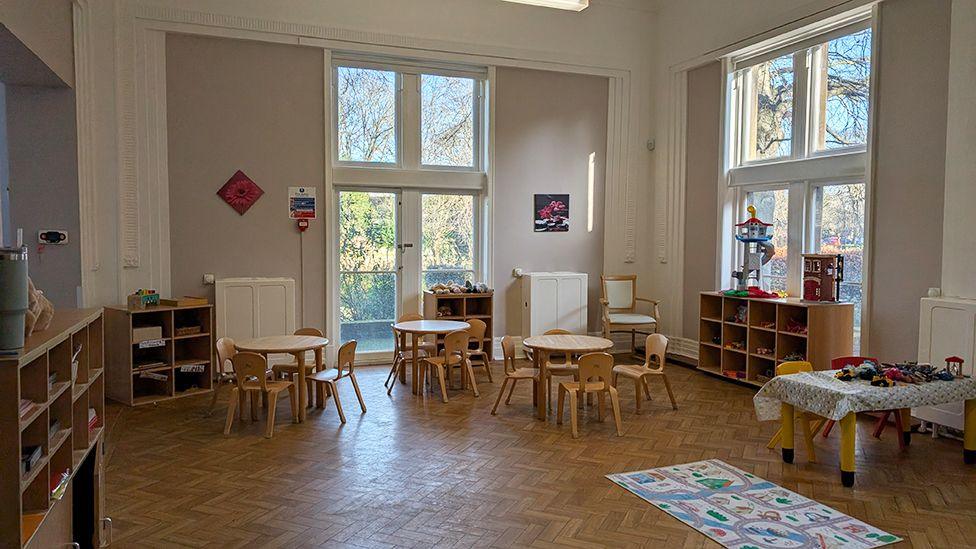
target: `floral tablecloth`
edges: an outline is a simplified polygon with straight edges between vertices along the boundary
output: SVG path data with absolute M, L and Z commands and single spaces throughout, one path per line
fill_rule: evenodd
M 850 413 L 930 406 L 976 398 L 976 378 L 958 378 L 952 381 L 935 381 L 919 384 L 900 383 L 892 387 L 873 387 L 866 381 L 842 381 L 835 378 L 833 370 L 776 376 L 764 385 L 754 397 L 754 405 L 759 421 L 779 420 L 780 416 L 780 403 L 785 402 L 807 412 L 838 421 Z

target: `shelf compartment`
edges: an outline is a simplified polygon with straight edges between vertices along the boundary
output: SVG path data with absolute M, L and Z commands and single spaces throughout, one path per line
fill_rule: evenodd
M 722 350 L 717 347 L 701 344 L 699 350 L 699 368 L 717 373 L 721 371 L 721 358 Z
M 777 305 L 773 302 L 765 302 L 756 300 L 751 302 L 749 306 L 748 322 L 750 326 L 775 331 L 776 327 L 777 311 Z
M 771 332 L 757 328 L 750 328 L 748 338 L 748 350 L 749 354 L 761 355 L 770 359 L 775 359 L 776 353 L 776 336 L 775 332 Z M 766 349 L 767 353 L 759 352 Z
M 799 325 L 806 329 L 809 325 L 808 320 L 808 308 L 803 306 L 780 304 L 778 309 L 777 318 L 777 331 L 806 336 L 806 332 L 799 332 L 789 329 L 795 325 Z
M 727 349 L 722 349 L 722 367 L 720 373 L 725 376 L 734 379 L 746 379 L 747 375 L 747 359 L 746 354 L 737 352 Z
M 723 324 L 722 343 L 723 349 L 729 350 L 735 352 L 745 353 L 747 349 L 747 329 L 743 326 L 727 323 Z M 731 346 L 736 343 L 742 344 L 737 348 Z
M 715 320 L 721 320 L 724 318 L 723 313 L 723 297 L 719 295 L 710 295 L 702 294 L 700 297 L 700 317 Z
M 808 357 L 807 350 L 807 339 L 802 337 L 796 337 L 790 334 L 782 333 L 777 333 L 776 358 L 779 361 L 788 361 L 797 360 L 806 361 Z M 790 356 L 795 353 L 801 356 Z
M 700 326 L 699 341 L 703 343 L 709 343 L 717 345 L 722 345 L 722 323 L 709 321 L 704 319 L 700 321 Z
M 724 298 L 723 305 L 722 319 L 727 323 L 747 324 L 748 316 L 749 301 L 743 299 L 733 298 Z M 745 307 L 745 311 L 741 316 L 741 322 L 736 318 L 740 316 L 740 308 Z
M 201 337 L 212 333 L 210 308 L 192 308 L 190 309 L 177 309 L 173 311 L 173 338 L 194 337 Z M 192 329 L 197 331 L 187 331 Z
M 747 377 L 748 381 L 754 382 L 758 384 L 763 384 L 774 376 L 776 363 L 774 358 L 770 357 L 764 357 L 756 355 L 750 355 L 748 358 L 748 370 Z

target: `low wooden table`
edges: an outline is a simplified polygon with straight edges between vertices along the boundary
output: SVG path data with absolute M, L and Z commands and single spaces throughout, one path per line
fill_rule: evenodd
M 852 487 L 855 479 L 856 414 L 862 412 L 897 410 L 902 414 L 903 436 L 907 445 L 910 441 L 910 408 L 965 401 L 963 456 L 966 464 L 976 463 L 976 378 L 958 378 L 953 381 L 935 381 L 919 384 L 899 383 L 892 387 L 876 387 L 865 381 L 842 381 L 835 378 L 833 371 L 819 371 L 777 376 L 766 383 L 753 399 L 759 421 L 781 420 L 783 462 L 792 463 L 794 458 L 794 423 L 796 410 L 806 411 L 839 422 L 841 429 L 840 464 L 842 485 Z
M 235 348 L 240 352 L 253 352 L 263 355 L 267 359 L 268 354 L 290 354 L 295 357 L 298 368 L 298 383 L 297 390 L 299 401 L 299 416 L 293 420 L 297 423 L 305 421 L 307 414 L 307 393 L 305 389 L 306 378 L 305 371 L 305 352 L 314 351 L 316 372 L 324 369 L 323 356 L 323 350 L 329 343 L 328 339 L 314 336 L 288 335 L 282 336 L 268 336 L 235 342 Z M 322 396 L 317 397 L 322 401 Z
M 417 395 L 420 391 L 418 381 L 419 359 L 418 361 L 419 341 L 422 335 L 435 334 L 447 334 L 459 330 L 468 330 L 471 326 L 468 322 L 437 320 L 418 320 L 395 323 L 393 327 L 397 332 L 411 335 L 412 355 L 412 374 L 411 378 L 412 392 Z
M 613 342 L 606 338 L 582 335 L 544 335 L 530 337 L 522 341 L 523 346 L 534 350 L 533 357 L 534 367 L 540 371 L 539 381 L 536 385 L 537 417 L 541 420 L 546 420 L 548 400 L 546 393 L 548 385 L 546 378 L 548 374 L 546 370 L 547 359 L 546 354 L 554 352 L 558 353 L 579 354 L 608 351 L 613 348 Z

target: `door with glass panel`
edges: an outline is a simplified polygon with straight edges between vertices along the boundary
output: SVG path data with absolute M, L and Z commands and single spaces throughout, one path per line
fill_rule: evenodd
M 338 294 L 339 320 L 341 341 L 358 340 L 357 350 L 363 353 L 392 351 L 393 344 L 389 325 L 399 316 L 401 292 L 399 238 L 399 192 L 379 191 L 340 190 L 338 194 Z

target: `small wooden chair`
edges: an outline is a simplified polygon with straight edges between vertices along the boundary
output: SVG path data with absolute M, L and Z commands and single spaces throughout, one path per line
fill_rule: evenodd
M 443 402 L 448 403 L 448 398 L 445 374 L 449 373 L 451 368 L 459 365 L 463 370 L 463 374 L 470 380 L 475 397 L 480 396 L 470 361 L 467 354 L 467 348 L 470 336 L 467 330 L 457 330 L 446 335 L 444 341 L 444 352 L 439 356 L 427 357 L 421 361 L 420 386 L 423 391 L 431 376 L 431 370 L 436 370 Z
M 602 283 L 602 297 L 600 301 L 602 308 L 604 337 L 610 339 L 612 333 L 631 333 L 632 353 L 636 350 L 636 334 L 649 335 L 658 331 L 658 319 L 660 318 L 659 301 L 636 296 L 637 275 L 602 275 L 601 279 Z M 638 302 L 643 302 L 651 305 L 651 315 L 638 312 Z
M 397 378 L 401 369 L 406 367 L 407 364 L 412 364 L 413 356 L 413 352 L 412 348 L 406 349 L 403 348 L 406 338 L 401 335 L 396 329 L 391 327 L 394 337 L 394 342 L 393 363 L 384 386 L 388 387 L 388 395 L 392 394 L 392 389 L 396 384 Z M 426 350 L 418 347 L 417 358 L 425 358 L 429 356 Z
M 505 377 L 493 407 L 492 406 L 491 415 L 495 415 L 498 406 L 504 393 L 506 386 L 511 383 L 508 395 L 505 402 L 508 406 L 516 384 L 520 380 L 529 379 L 533 381 L 533 397 L 534 405 L 537 397 L 535 390 L 535 386 L 539 381 L 539 370 L 535 368 L 516 368 L 515 363 L 515 345 L 512 337 L 507 335 L 502 338 L 501 344 L 503 355 L 503 370 Z
M 341 346 L 337 354 L 336 367 L 316 372 L 307 379 L 312 383 L 317 384 L 320 391 L 325 391 L 324 395 L 331 395 L 334 399 L 340 420 L 344 424 L 346 420 L 341 403 L 337 387 L 337 383 L 340 379 L 347 378 L 351 381 L 363 414 L 367 411 L 354 371 L 355 356 L 357 344 L 357 340 L 349 340 Z M 324 409 L 324 398 L 320 406 Z
M 827 421 L 826 419 L 806 411 L 796 410 L 795 417 L 801 424 L 809 463 L 817 463 L 817 458 L 814 443 L 814 438 Z M 803 361 L 787 361 L 776 366 L 775 375 L 786 375 L 804 372 L 812 372 L 813 368 L 811 363 Z M 779 428 L 769 442 L 766 448 L 773 449 L 782 442 L 782 428 Z
M 472 367 L 477 366 L 483 366 L 486 372 L 489 382 L 493 383 L 492 373 L 490 363 L 488 359 L 488 353 L 484 350 L 485 336 L 487 330 L 487 326 L 485 322 L 479 319 L 471 319 L 467 321 L 470 326 L 469 332 L 470 338 L 467 352 L 468 352 L 469 361 L 476 358 L 480 361 L 477 363 L 472 363 Z
M 297 363 L 293 358 L 292 362 L 276 364 L 271 368 L 276 377 L 286 377 L 294 383 L 298 383 L 298 367 Z M 313 404 L 312 392 L 313 384 L 309 380 L 309 376 L 315 372 L 315 364 L 314 360 L 305 360 L 306 387 L 301 390 L 306 390 L 307 399 L 306 402 L 310 408 Z M 322 331 L 316 328 L 308 327 L 295 330 L 294 335 L 324 337 Z
M 298 417 L 298 402 L 294 383 L 290 381 L 278 380 L 268 380 L 267 374 L 268 370 L 266 358 L 258 353 L 242 352 L 233 356 L 232 361 L 236 382 L 230 398 L 224 432 L 225 435 L 229 434 L 232 426 L 236 409 L 240 406 L 240 417 L 243 422 L 245 415 L 245 403 L 248 396 L 251 400 L 251 419 L 257 421 L 257 398 L 259 394 L 267 398 L 267 417 L 266 438 L 273 437 L 276 407 L 278 394 L 287 389 L 289 394 L 292 414 L 294 419 Z
M 569 353 L 562 354 L 556 353 L 543 355 L 546 362 L 546 389 L 547 409 L 551 409 L 552 377 L 555 376 L 573 377 L 574 381 L 578 381 L 578 366 L 573 363 L 573 356 Z M 556 328 L 547 331 L 542 335 L 572 335 L 571 331 Z M 560 362 L 551 361 L 554 356 L 560 356 L 563 360 Z
M 222 385 L 232 385 L 236 383 L 235 380 L 233 366 L 231 362 L 232 357 L 236 354 L 236 350 L 234 340 L 228 337 L 222 337 L 216 341 L 217 359 L 217 364 L 215 368 L 215 377 L 213 390 L 210 404 L 207 415 L 212 415 L 217 401 L 219 391 Z
M 667 349 L 669 342 L 667 338 L 659 333 L 647 336 L 645 343 L 645 361 L 643 365 L 616 365 L 613 369 L 613 384 L 616 388 L 618 376 L 622 376 L 633 380 L 635 384 L 635 412 L 640 415 L 641 397 L 642 390 L 650 400 L 649 389 L 647 383 L 650 378 L 659 378 L 663 380 L 666 389 L 673 409 L 678 410 L 670 383 L 664 371 L 665 367 Z M 652 365 L 656 358 L 657 367 Z
M 604 396 L 609 393 L 618 436 L 623 436 L 620 414 L 619 399 L 616 388 L 611 384 L 613 365 L 613 358 L 609 353 L 587 353 L 580 357 L 578 364 L 579 381 L 559 383 L 557 424 L 562 424 L 565 395 L 569 392 L 572 434 L 573 438 L 578 438 L 578 417 L 577 404 L 583 394 L 597 393 L 597 400 L 598 418 L 602 423 L 603 417 Z

